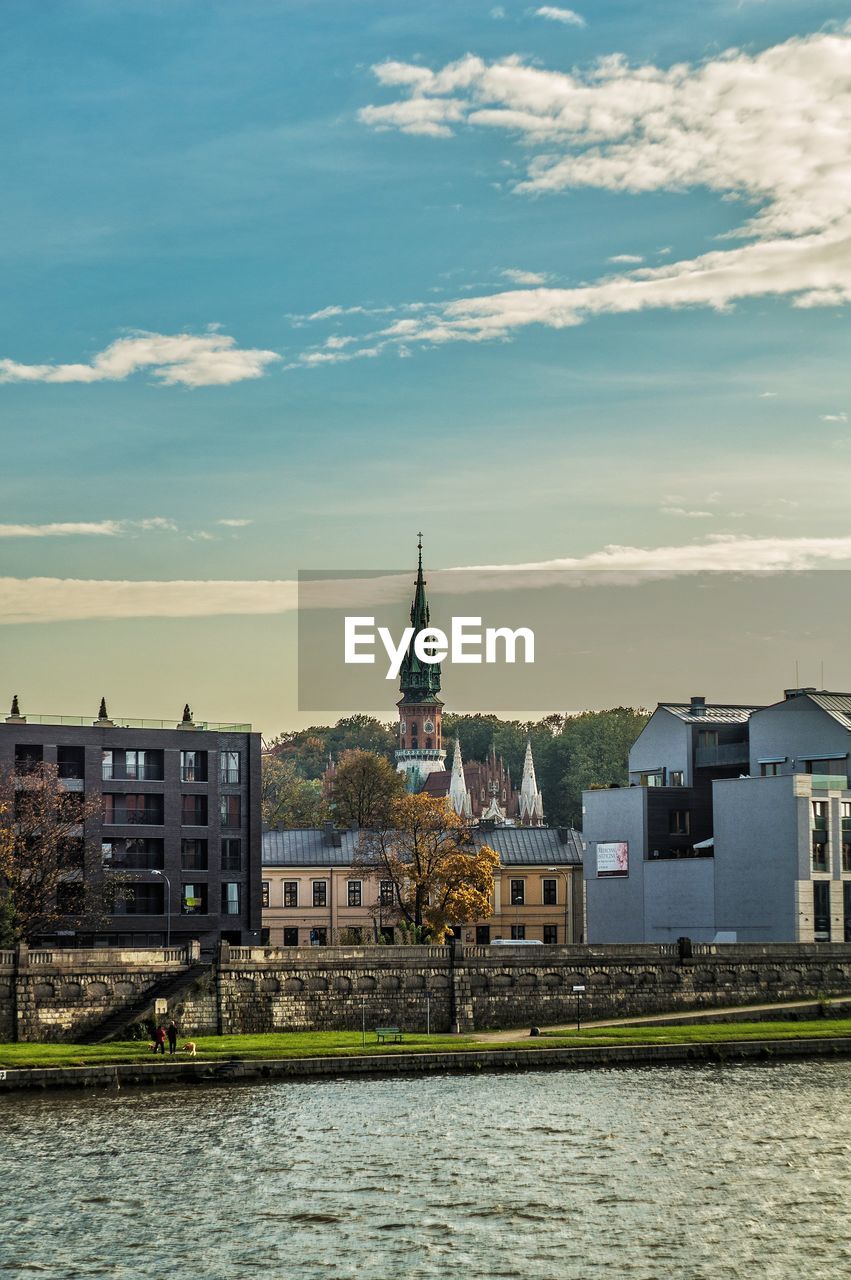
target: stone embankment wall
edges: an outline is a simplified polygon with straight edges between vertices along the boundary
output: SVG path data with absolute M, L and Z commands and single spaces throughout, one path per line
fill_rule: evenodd
M 583 1020 L 851 994 L 851 944 L 695 945 L 682 951 L 675 945 L 521 947 L 491 947 L 235 948 L 223 943 L 212 975 L 167 1003 L 185 1034 L 350 1029 L 396 1024 L 408 1031 L 461 1031 L 569 1023 L 580 1008 Z M 74 951 L 0 955 L 0 1039 L 71 1040 L 120 1008 L 131 1008 L 162 979 L 189 966 L 188 955 L 176 950 L 169 952 Z

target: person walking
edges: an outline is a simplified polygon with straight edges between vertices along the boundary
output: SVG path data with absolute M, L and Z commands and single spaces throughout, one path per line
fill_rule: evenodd
M 154 1054 L 161 1053 L 165 1056 L 166 1029 L 160 1024 L 155 1031 L 155 1039 Z
M 169 1024 L 167 1030 L 167 1035 L 170 1055 L 174 1055 L 177 1049 L 178 1029 L 173 1018 Z

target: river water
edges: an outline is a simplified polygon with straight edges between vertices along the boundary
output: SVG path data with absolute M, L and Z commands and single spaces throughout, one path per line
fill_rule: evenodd
M 254 1086 L 7 1097 L 0 1101 L 0 1276 L 77 1278 L 230 1280 L 245 1276 L 389 1280 L 424 1280 L 456 1274 L 468 1280 L 593 1278 L 649 1280 L 723 1280 L 728 1277 L 834 1280 L 851 1274 L 851 1063 L 742 1066 L 276 1083 Z

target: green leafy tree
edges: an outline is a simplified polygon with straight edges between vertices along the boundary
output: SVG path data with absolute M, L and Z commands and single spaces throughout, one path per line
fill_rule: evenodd
M 323 796 L 320 781 L 304 778 L 298 771 L 294 761 L 277 757 L 266 753 L 262 761 L 261 790 L 261 814 L 264 825 L 268 827 L 307 827 L 321 825 L 329 816 L 329 808 Z
M 368 750 L 352 749 L 342 754 L 333 777 L 331 800 L 335 821 L 341 826 L 356 824 L 361 828 L 382 827 L 388 823 L 394 805 L 405 792 L 404 776 L 384 757 Z

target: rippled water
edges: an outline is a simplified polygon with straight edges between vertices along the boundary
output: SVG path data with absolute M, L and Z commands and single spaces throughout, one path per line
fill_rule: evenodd
M 210 1280 L 248 1275 L 421 1280 L 454 1272 L 471 1280 L 620 1276 L 650 1280 L 851 1276 L 847 1211 L 851 1202 L 851 1063 L 772 1067 L 732 1067 L 360 1081 L 287 1082 L 260 1086 L 19 1097 L 1 1100 L 0 1163 L 0 1275 L 143 1280 L 167 1274 Z

